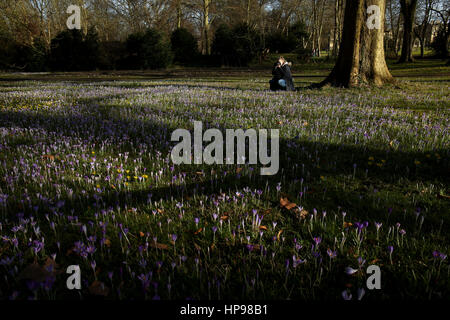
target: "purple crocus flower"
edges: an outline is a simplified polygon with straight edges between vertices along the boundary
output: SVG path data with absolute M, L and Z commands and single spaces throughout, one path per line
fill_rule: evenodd
M 393 246 L 388 246 L 388 251 L 390 255 L 392 254 L 394 249 Z
M 352 294 L 350 293 L 346 290 L 344 290 L 341 294 L 344 300 L 348 300 L 347 301 L 352 299 Z
M 319 237 L 314 237 L 313 239 L 317 247 L 321 242 L 323 240 Z
M 330 258 L 331 259 L 336 258 L 337 254 L 336 251 L 332 251 L 331 249 L 327 249 L 327 253 Z
M 350 267 L 346 267 L 345 272 L 347 275 L 352 275 L 356 273 L 357 272 L 359 271 L 356 269 L 354 269 Z
M 359 301 L 362 300 L 363 296 L 365 295 L 365 291 L 364 288 L 359 288 L 357 291 L 357 298 Z

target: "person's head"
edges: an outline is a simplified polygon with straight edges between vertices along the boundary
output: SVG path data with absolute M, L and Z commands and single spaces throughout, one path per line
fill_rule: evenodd
M 280 56 L 278 60 L 278 62 L 282 65 L 284 65 L 286 62 L 285 58 L 282 56 Z

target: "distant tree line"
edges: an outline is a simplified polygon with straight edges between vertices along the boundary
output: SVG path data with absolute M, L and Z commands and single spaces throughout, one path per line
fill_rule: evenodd
M 276 33 L 269 35 L 264 44 L 262 35 L 245 23 L 240 23 L 233 27 L 223 24 L 216 29 L 212 42 L 210 55 L 201 54 L 197 40 L 193 34 L 184 28 L 178 28 L 168 36 L 156 29 L 151 28 L 130 34 L 124 41 L 101 41 L 95 29 L 91 28 L 85 33 L 81 30 L 65 30 L 59 33 L 51 40 L 49 49 L 41 38 L 35 38 L 31 45 L 16 43 L 10 39 L 0 38 L 0 68 L 4 69 L 28 71 L 69 71 L 114 70 L 162 69 L 174 64 L 185 66 L 246 66 L 254 59 L 263 54 L 264 48 L 268 48 L 274 52 L 293 52 L 300 50 L 302 37 L 307 37 L 303 25 L 297 24 L 290 28 L 291 32 L 287 35 L 282 33 Z
M 326 51 L 327 57 L 337 60 L 343 38 L 345 8 L 351 1 L 345 0 L 94 0 L 0 0 L 0 68 L 11 70 L 70 70 L 160 68 L 171 64 L 188 65 L 223 65 L 242 66 L 257 58 L 264 59 L 268 52 L 297 53 L 300 59 L 309 59 L 312 55 L 319 56 Z M 404 62 L 414 62 L 413 49 L 419 44 L 422 58 L 426 48 L 432 49 L 434 57 L 447 58 L 449 54 L 450 18 L 450 0 L 385 0 L 386 12 L 384 46 L 388 57 Z M 68 31 L 66 25 L 68 5 L 77 4 L 81 9 L 81 31 Z M 363 5 L 367 8 L 368 0 Z

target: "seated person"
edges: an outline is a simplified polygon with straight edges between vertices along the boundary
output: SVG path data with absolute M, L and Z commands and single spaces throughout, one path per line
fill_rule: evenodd
M 274 66 L 272 73 L 274 77 L 270 82 L 270 89 L 274 91 L 280 90 L 289 91 L 294 91 L 295 87 L 293 81 L 290 66 L 291 68 L 292 64 L 287 62 L 283 57 L 280 57 L 276 64 Z
M 283 84 L 283 75 L 280 68 L 281 66 L 281 64 L 277 61 L 274 65 L 272 72 L 273 77 L 272 80 L 269 81 L 270 85 L 270 90 L 275 91 L 279 90 L 283 90 L 283 86 L 280 84 Z

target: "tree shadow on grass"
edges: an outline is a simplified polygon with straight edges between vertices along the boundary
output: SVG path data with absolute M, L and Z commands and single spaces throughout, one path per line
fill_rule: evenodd
M 405 209 L 413 210 L 413 206 L 428 207 L 429 217 L 435 224 L 443 220 L 446 226 L 450 226 L 450 215 L 442 214 L 450 211 L 449 201 L 444 199 L 421 198 L 417 191 L 407 189 L 411 186 L 419 183 L 441 185 L 448 189 L 449 185 L 448 170 L 448 150 L 433 150 L 443 156 L 440 161 L 427 158 L 427 154 L 422 152 L 409 152 L 379 148 L 309 141 L 305 139 L 286 139 L 280 138 L 280 170 L 276 176 L 259 176 L 257 172 L 250 177 L 232 173 L 218 177 L 209 175 L 206 169 L 204 176 L 199 177 L 195 172 L 209 167 L 199 166 L 182 166 L 175 169 L 174 174 L 183 172 L 187 173 L 188 182 L 179 185 L 175 184 L 135 190 L 106 191 L 100 195 L 102 207 L 116 206 L 127 207 L 144 205 L 148 202 L 150 193 L 152 200 L 182 201 L 195 195 L 204 196 L 216 196 L 222 192 L 234 192 L 247 187 L 251 189 L 263 189 L 268 184 L 273 190 L 280 181 L 287 191 L 291 201 L 299 201 L 299 192 L 305 193 L 299 203 L 310 208 L 324 208 L 331 211 L 340 207 L 362 219 L 377 219 L 385 215 L 389 206 L 394 207 L 394 214 L 401 217 Z M 1 110 L 0 115 L 0 125 L 4 127 L 35 128 L 59 134 L 61 139 L 75 137 L 87 142 L 95 136 L 96 140 L 119 141 L 124 135 L 128 136 L 132 145 L 152 144 L 152 150 L 168 154 L 170 146 L 170 135 L 176 128 L 160 122 L 135 119 L 109 119 L 106 123 L 97 117 L 86 115 L 66 115 L 37 114 Z M 65 211 L 85 212 L 87 206 L 99 204 L 93 194 L 75 194 L 72 198 L 65 197 L 56 199 L 50 203 L 62 200 L 66 202 Z M 386 164 L 380 167 L 366 165 L 370 157 L 386 160 Z M 376 200 L 376 194 L 388 195 L 392 191 L 392 198 Z M 424 164 L 420 167 L 414 167 L 414 159 L 420 159 Z M 302 178 L 310 189 L 301 188 L 299 182 Z M 220 129 L 233 128 L 232 124 L 222 123 Z M 10 213 L 12 220 L 19 209 L 13 209 Z M 6 182 L 1 180 L 2 189 L 7 190 Z M 14 148 L 20 147 L 20 143 L 6 152 L 14 152 Z M 273 207 L 278 206 L 277 199 L 272 200 Z M 229 172 L 237 169 L 231 166 Z M 62 182 L 69 186 L 71 182 Z M 80 188 L 73 184 L 73 189 Z M 356 171 L 356 179 L 352 178 Z M 402 179 L 406 185 L 402 185 Z

